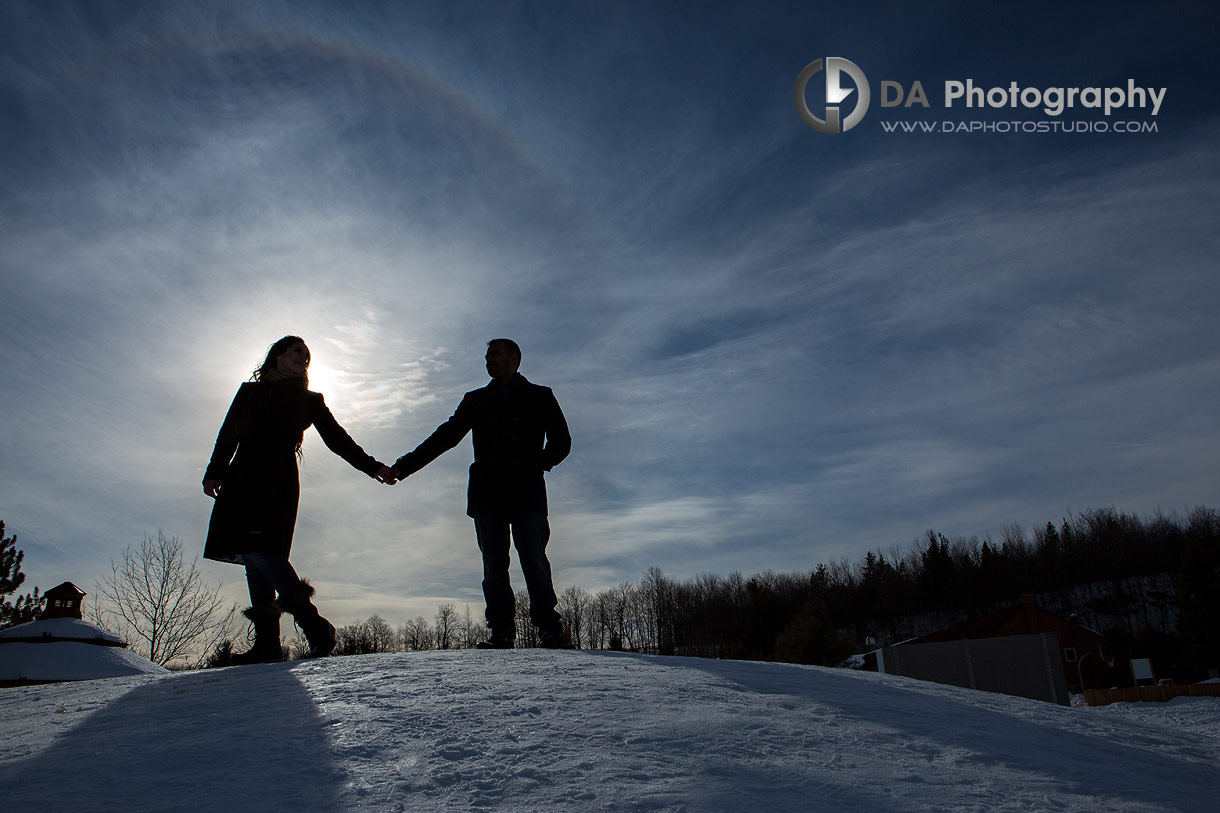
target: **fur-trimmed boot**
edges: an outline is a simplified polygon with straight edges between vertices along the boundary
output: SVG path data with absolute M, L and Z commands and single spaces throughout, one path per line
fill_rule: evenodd
M 241 665 L 270 662 L 278 662 L 284 660 L 280 640 L 280 622 L 281 610 L 275 604 L 265 604 L 250 607 L 243 610 L 243 615 L 249 619 L 253 625 L 255 638 L 253 646 L 246 652 L 234 654 L 231 658 L 232 665 Z
M 281 595 L 277 603 L 282 610 L 291 614 L 306 637 L 310 647 L 309 657 L 313 658 L 324 657 L 330 654 L 337 644 L 337 635 L 335 627 L 321 615 L 311 599 L 316 589 L 306 580 L 302 579 L 287 595 Z

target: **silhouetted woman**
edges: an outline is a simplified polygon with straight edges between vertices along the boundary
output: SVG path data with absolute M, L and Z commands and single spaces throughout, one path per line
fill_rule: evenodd
M 328 655 L 336 644 L 336 631 L 311 601 L 315 589 L 298 575 L 288 560 L 300 497 L 297 458 L 305 430 L 313 424 L 330 450 L 367 475 L 383 480 L 389 470 L 363 450 L 336 421 L 319 393 L 308 391 L 309 350 L 301 338 L 288 335 L 274 343 L 250 381 L 242 384 L 223 422 L 203 482 L 204 492 L 215 499 L 203 557 L 245 566 L 252 605 L 243 612 L 254 623 L 255 641 L 250 651 L 233 656 L 232 663 L 242 664 L 283 660 L 280 642 L 280 617 L 282 610 L 292 614 L 309 642 L 311 658 Z

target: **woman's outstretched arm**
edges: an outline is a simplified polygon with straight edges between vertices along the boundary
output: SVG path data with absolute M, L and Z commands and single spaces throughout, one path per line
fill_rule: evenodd
M 325 403 L 321 394 L 310 394 L 314 401 L 312 413 L 313 424 L 329 449 L 344 459 L 355 468 L 384 483 L 392 484 L 396 481 L 389 468 L 365 452 L 336 420 Z

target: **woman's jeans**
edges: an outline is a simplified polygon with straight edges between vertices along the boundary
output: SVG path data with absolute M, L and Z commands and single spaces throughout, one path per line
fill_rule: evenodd
M 275 600 L 277 592 L 281 597 L 292 595 L 296 592 L 301 580 L 293 567 L 286 557 L 276 555 L 257 553 L 247 553 L 241 555 L 245 566 L 252 607 L 271 605 Z

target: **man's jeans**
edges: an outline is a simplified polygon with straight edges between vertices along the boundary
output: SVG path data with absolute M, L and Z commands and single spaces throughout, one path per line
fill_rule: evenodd
M 495 637 L 515 637 L 515 599 L 509 578 L 510 555 L 510 534 L 520 560 L 529 596 L 531 620 L 541 632 L 557 634 L 561 631 L 560 615 L 556 612 L 557 598 L 553 586 L 551 569 L 545 550 L 551 534 L 546 514 L 505 508 L 485 511 L 474 517 L 477 540 L 482 554 L 484 574 L 482 585 L 486 603 L 486 621 Z

